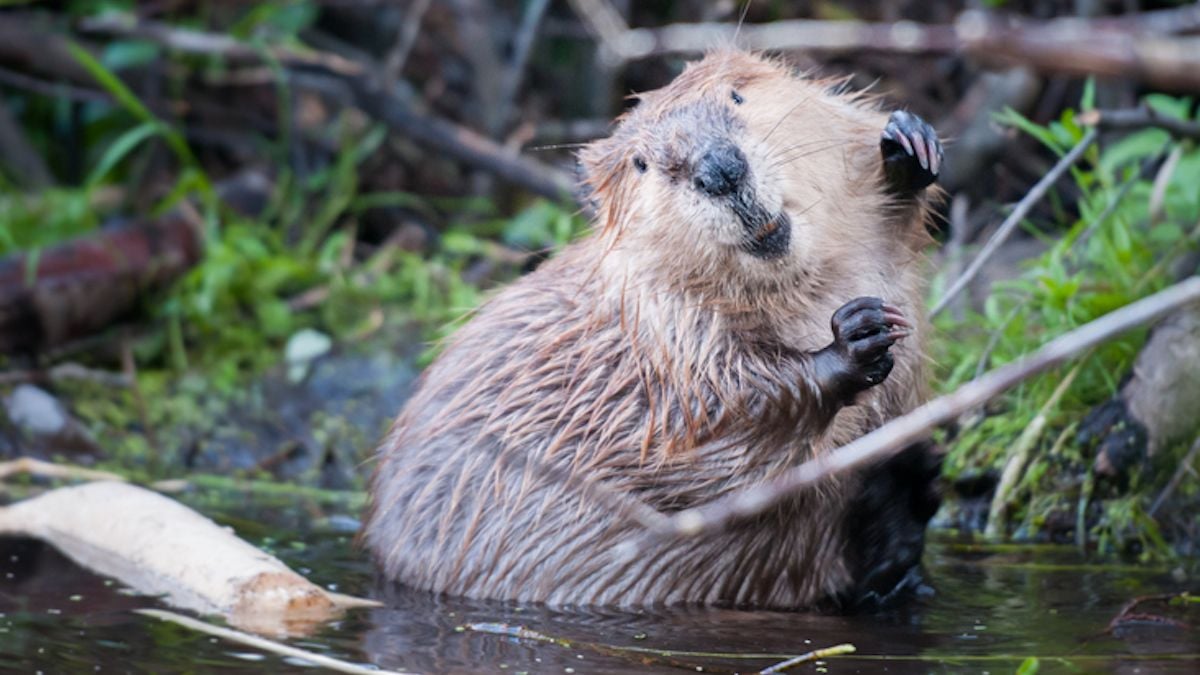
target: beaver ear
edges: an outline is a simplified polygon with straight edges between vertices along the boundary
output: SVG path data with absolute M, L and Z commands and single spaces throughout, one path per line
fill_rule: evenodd
M 623 143 L 614 136 L 593 142 L 579 152 L 576 171 L 578 178 L 578 195 L 583 203 L 594 209 L 600 208 L 599 202 L 607 194 L 611 194 L 616 186 L 625 176 L 629 169 L 630 161 L 627 142 Z

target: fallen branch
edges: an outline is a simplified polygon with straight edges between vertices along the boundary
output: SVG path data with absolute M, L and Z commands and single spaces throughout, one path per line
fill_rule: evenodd
M 363 76 L 344 79 L 352 92 L 355 105 L 369 116 L 383 123 L 393 131 L 431 149 L 443 152 L 457 160 L 492 174 L 508 182 L 519 185 L 537 194 L 557 201 L 573 201 L 573 181 L 562 171 L 511 151 L 482 134 L 440 118 L 418 112 L 397 97 L 388 93 L 374 77 Z
M 69 362 L 53 366 L 47 370 L 40 369 L 0 372 L 0 385 L 23 383 L 52 383 L 73 380 L 87 382 L 113 388 L 127 388 L 132 384 L 125 374 L 97 369 L 88 368 L 76 363 Z
M 29 457 L 23 457 L 13 460 L 0 462 L 0 482 L 14 475 L 30 475 L 39 477 L 88 481 L 110 481 L 123 482 L 127 480 L 122 476 L 109 472 L 68 465 L 57 464 Z
M 630 28 L 606 0 L 570 0 L 573 7 L 599 41 L 607 59 L 617 65 L 653 56 L 702 53 L 717 47 L 733 45 L 752 50 L 782 51 L 873 52 L 924 54 L 961 53 L 989 66 L 1025 65 L 1043 72 L 1137 78 L 1157 86 L 1190 89 L 1200 88 L 1200 52 L 1192 39 L 1164 37 L 1200 28 L 1200 5 L 1088 21 L 1072 17 L 1035 22 L 1015 22 L 976 10 L 963 12 L 953 24 L 920 24 L 908 21 L 885 23 L 827 20 L 785 20 L 762 24 L 737 25 L 730 23 L 675 24 L 656 28 Z
M 353 62 L 338 56 L 319 52 L 298 52 L 292 51 L 273 53 L 290 72 L 295 71 L 321 72 L 335 78 L 346 86 L 351 94 L 350 103 L 389 128 L 419 144 L 548 198 L 563 201 L 573 201 L 574 183 L 564 172 L 509 150 L 487 137 L 468 128 L 418 110 L 387 86 L 385 78 L 369 66 Z M 84 25 L 87 30 L 104 35 L 145 39 L 167 47 L 251 63 L 263 63 L 265 55 L 261 50 L 224 35 L 180 29 L 164 24 L 125 17 L 92 20 Z M 296 84 L 306 86 L 313 83 L 298 78 Z
M 929 313 L 931 318 L 937 316 L 974 278 L 990 258 L 1008 238 L 1032 208 L 1067 169 L 1072 166 L 1095 140 L 1097 136 L 1096 129 L 1090 129 L 1072 150 L 1062 157 L 1058 163 L 1026 194 L 983 247 L 965 271 L 955 280 Z
M 1165 116 L 1147 106 L 1137 108 L 1113 110 L 1091 110 L 1080 113 L 1076 119 L 1083 124 L 1107 130 L 1138 130 L 1148 128 L 1156 128 L 1161 129 L 1178 139 L 1200 140 L 1200 124 L 1169 116 Z
M 302 649 L 247 633 L 211 624 L 173 612 L 155 609 L 133 610 L 139 614 L 169 622 L 222 639 L 255 648 L 284 657 L 300 660 L 312 665 L 334 671 L 356 675 L 403 675 L 402 671 L 389 671 L 370 666 L 359 665 L 318 653 Z
M 121 228 L 100 231 L 47 249 L 36 255 L 23 254 L 0 260 L 0 353 L 23 352 L 49 348 L 96 332 L 134 309 L 148 290 L 162 287 L 181 276 L 200 259 L 202 242 L 200 223 L 182 209 L 155 220 L 136 222 Z
M 753 517 L 766 511 L 796 492 L 825 478 L 886 459 L 926 436 L 933 428 L 951 421 L 1012 387 L 1126 331 L 1148 324 L 1169 313 L 1192 303 L 1200 303 L 1200 275 L 1110 313 L 1055 339 L 1030 356 L 998 368 L 946 395 L 933 400 L 836 450 L 808 461 L 763 484 L 735 492 L 703 505 L 676 513 L 661 527 L 650 529 L 640 536 L 619 546 L 615 554 L 625 560 L 646 550 L 651 544 L 671 538 L 695 536 L 723 528 L 735 520 Z
M 131 14 L 107 13 L 99 16 L 82 19 L 78 26 L 80 32 L 106 36 L 138 38 L 157 43 L 170 50 L 198 56 L 217 56 L 234 64 L 245 63 L 263 63 L 265 54 L 285 65 L 316 67 L 345 75 L 358 75 L 364 70 L 361 65 L 338 55 L 315 51 L 302 51 L 285 47 L 262 47 L 245 43 L 228 35 L 178 27 L 159 22 L 142 20 Z

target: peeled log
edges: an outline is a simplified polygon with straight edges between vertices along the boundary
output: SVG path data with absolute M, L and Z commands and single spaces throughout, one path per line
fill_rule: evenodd
M 231 531 L 179 503 L 152 491 L 126 483 L 98 482 L 59 489 L 0 509 L 0 534 L 28 535 L 50 543 L 79 564 L 105 576 L 114 578 L 142 594 L 161 596 L 170 605 L 204 614 L 221 614 L 230 624 L 253 632 L 269 634 L 303 634 L 322 623 L 338 616 L 347 606 L 375 604 L 365 600 L 329 593 L 291 570 L 279 560 L 238 538 Z

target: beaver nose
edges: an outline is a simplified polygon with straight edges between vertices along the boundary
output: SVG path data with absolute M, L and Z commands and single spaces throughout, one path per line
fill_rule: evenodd
M 707 149 L 697 163 L 694 171 L 693 184 L 699 191 L 714 197 L 724 196 L 734 192 L 744 179 L 748 171 L 748 165 L 745 156 L 737 146 L 730 144 L 723 144 Z

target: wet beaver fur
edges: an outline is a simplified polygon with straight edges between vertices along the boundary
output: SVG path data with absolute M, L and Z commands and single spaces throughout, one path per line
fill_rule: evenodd
M 666 543 L 630 561 L 612 555 L 613 547 L 639 532 L 638 526 L 587 495 L 586 485 L 599 485 L 667 513 L 702 504 L 836 448 L 922 403 L 925 392 L 922 250 L 927 244 L 928 191 L 940 168 L 942 150 L 932 129 L 913 114 L 879 112 L 872 102 L 832 82 L 807 79 L 775 61 L 739 51 L 720 51 L 690 65 L 667 87 L 643 95 L 610 136 L 585 147 L 580 159 L 597 217 L 595 231 L 492 298 L 461 328 L 430 367 L 380 448 L 362 538 L 385 576 L 409 586 L 463 596 L 568 605 L 638 606 L 677 603 L 784 609 L 874 604 L 913 584 L 923 546 L 925 525 L 935 509 L 936 456 L 923 444 L 865 472 L 831 479 L 765 514 L 710 535 Z

